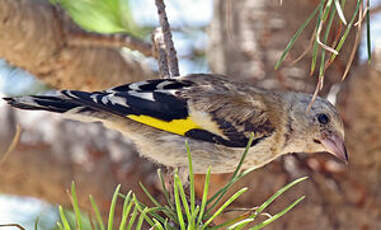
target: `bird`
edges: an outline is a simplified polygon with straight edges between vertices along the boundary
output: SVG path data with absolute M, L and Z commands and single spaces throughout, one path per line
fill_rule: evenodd
M 344 162 L 348 162 L 348 154 L 344 142 L 344 128 L 343 121 L 334 105 L 322 97 L 317 97 L 309 108 L 312 95 L 299 92 L 263 89 L 244 81 L 240 81 L 227 76 L 216 74 L 190 74 L 175 78 L 146 80 L 122 85 L 101 91 L 87 92 L 75 90 L 63 90 L 51 91 L 36 95 L 4 98 L 11 106 L 21 109 L 32 110 L 44 110 L 61 114 L 67 118 L 87 122 L 102 122 L 105 127 L 117 130 L 134 142 L 140 155 L 160 164 L 172 168 L 187 169 L 188 163 L 185 141 L 187 141 L 192 158 L 194 174 L 205 174 L 209 166 L 214 174 L 233 172 L 238 164 L 251 136 L 253 140 L 241 168 L 260 168 L 282 155 L 290 153 L 303 153 L 328 152 Z

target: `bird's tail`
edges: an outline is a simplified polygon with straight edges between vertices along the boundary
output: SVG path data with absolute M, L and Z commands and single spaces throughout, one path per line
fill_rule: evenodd
M 64 94 L 65 91 L 54 91 L 47 94 L 30 96 L 12 97 L 2 98 L 7 101 L 9 105 L 18 108 L 28 110 L 42 110 L 59 113 L 63 114 L 66 118 L 88 122 L 100 121 L 104 120 L 108 116 L 107 112 L 99 110 L 95 108 L 87 106 L 75 99 L 69 97 Z
M 53 94 L 42 95 L 28 96 L 14 97 L 10 97 L 2 98 L 5 100 L 12 106 L 17 108 L 29 110 L 44 110 L 52 112 L 63 113 L 67 112 L 79 106 L 71 100 L 67 98 L 58 91 Z

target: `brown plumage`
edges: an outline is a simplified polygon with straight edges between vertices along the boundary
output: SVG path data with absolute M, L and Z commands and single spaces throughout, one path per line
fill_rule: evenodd
M 100 121 L 110 128 L 118 130 L 134 141 L 138 149 L 142 155 L 166 166 L 183 168 L 187 167 L 187 156 L 184 141 L 188 140 L 196 173 L 205 173 L 210 165 L 214 173 L 233 172 L 252 133 L 254 133 L 254 140 L 243 166 L 248 167 L 261 167 L 281 155 L 293 152 L 304 152 L 309 153 L 326 151 L 347 162 L 348 158 L 344 143 L 344 133 L 343 122 L 335 108 L 325 99 L 318 97 L 312 106 L 311 111 L 306 110 L 312 95 L 300 93 L 263 90 L 244 82 L 233 81 L 229 78 L 221 75 L 203 74 L 193 74 L 173 79 L 144 81 L 130 84 L 99 92 L 86 92 L 65 90 L 43 95 L 14 98 L 5 98 L 11 105 L 22 109 L 45 110 L 62 113 L 68 117 L 84 121 Z

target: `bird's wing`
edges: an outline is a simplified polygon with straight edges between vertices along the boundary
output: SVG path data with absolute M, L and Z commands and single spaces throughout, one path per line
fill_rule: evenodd
M 243 84 L 234 83 L 221 76 L 215 75 L 195 74 L 173 79 L 160 79 L 143 81 L 120 86 L 103 91 L 91 92 L 68 90 L 57 91 L 50 95 L 29 96 L 14 98 L 5 98 L 12 106 L 24 109 L 35 110 L 44 110 L 66 114 L 82 121 L 102 120 L 107 119 L 109 113 L 125 117 L 152 127 L 172 133 L 200 140 L 211 142 L 230 147 L 246 147 L 251 133 L 255 133 L 253 145 L 272 134 L 274 130 L 274 126 L 270 118 L 263 93 L 251 90 Z
M 269 96 L 265 91 L 248 86 L 247 84 L 229 81 L 226 77 L 218 75 L 195 75 L 189 79 L 195 79 L 196 86 L 189 89 L 181 93 L 181 97 L 188 99 L 188 109 L 192 119 L 206 129 L 204 130 L 190 130 L 187 134 L 192 137 L 216 142 L 231 147 L 246 147 L 251 134 L 255 135 L 252 145 L 254 145 L 265 138 L 271 136 L 275 130 L 273 123 L 274 119 L 270 119 L 270 113 L 266 101 Z
M 188 137 L 232 147 L 245 147 L 252 132 L 254 133 L 254 145 L 264 138 L 271 135 L 274 130 L 267 113 L 265 105 L 261 102 L 259 95 L 247 96 L 232 83 L 221 78 L 209 75 L 189 75 L 178 79 L 160 79 L 143 81 L 120 86 L 104 91 L 90 93 L 79 91 L 62 91 L 63 94 L 79 103 L 96 110 L 100 110 L 119 115 L 158 129 Z

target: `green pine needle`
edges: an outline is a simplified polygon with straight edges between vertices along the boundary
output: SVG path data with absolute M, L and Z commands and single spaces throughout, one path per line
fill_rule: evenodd
M 69 223 L 64 213 L 63 209 L 61 205 L 60 204 L 58 208 L 59 212 L 59 213 L 63 227 L 64 230 L 71 230 L 70 224 Z
M 366 20 L 367 36 L 367 50 L 368 58 L 368 62 L 370 65 L 372 53 L 371 45 L 371 41 L 370 20 L 370 0 L 368 0 L 367 3 L 367 9 L 368 9 L 366 13 Z
M 316 7 L 315 9 L 310 15 L 305 22 L 301 25 L 297 31 L 293 36 L 289 42 L 281 55 L 281 56 L 275 65 L 275 70 L 277 70 L 283 62 L 290 50 L 293 46 L 300 35 L 315 16 L 319 9 L 319 7 Z
M 207 202 L 207 198 L 209 186 L 210 183 L 211 167 L 209 167 L 205 178 L 204 187 L 203 195 L 201 203 L 200 213 L 199 213 L 197 225 L 200 225 L 203 219 L 204 214 Z
M 253 217 L 255 217 L 259 214 L 266 208 L 277 198 L 292 187 L 301 182 L 309 178 L 307 177 L 304 177 L 297 179 L 283 187 L 274 194 L 267 200 L 257 209 Z
M 72 203 L 75 214 L 77 226 L 78 229 L 81 230 L 83 229 L 82 222 L 82 220 L 79 207 L 78 200 L 77 198 L 75 185 L 74 181 L 72 181 L 71 186 L 71 191 Z
M 195 196 L 194 179 L 194 174 L 193 170 L 192 159 L 190 149 L 188 142 L 187 140 L 186 142 L 185 142 L 188 159 L 189 174 L 189 178 L 190 186 L 189 185 L 190 191 L 190 200 L 191 212 L 193 213 L 195 210 Z
M 217 226 L 209 226 L 213 221 L 224 212 L 227 207 L 228 207 L 244 193 L 249 189 L 242 188 L 231 196 L 224 202 L 220 202 L 222 198 L 235 182 L 255 169 L 253 168 L 240 172 L 244 159 L 253 140 L 253 135 L 251 135 L 249 142 L 235 171 L 231 179 L 223 189 L 216 193 L 213 202 L 208 206 L 208 194 L 211 172 L 211 168 L 209 167 L 205 178 L 203 194 L 201 202 L 201 206 L 196 205 L 196 197 L 187 197 L 181 181 L 176 170 L 174 174 L 174 181 L 173 185 L 174 195 L 174 208 L 162 204 L 150 194 L 143 184 L 139 184 L 147 196 L 155 206 L 150 208 L 137 200 L 135 194 L 130 191 L 125 195 L 119 193 L 120 185 L 116 187 L 111 203 L 109 213 L 108 223 L 107 227 L 111 230 L 116 216 L 115 211 L 118 195 L 124 199 L 119 230 L 141 229 L 145 220 L 153 229 L 162 230 L 174 230 L 178 229 L 185 230 L 215 230 L 223 228 L 238 230 L 244 228 L 248 225 L 254 223 L 256 217 L 278 197 L 286 191 L 307 178 L 307 176 L 296 180 L 283 187 L 260 206 L 253 215 L 238 216 Z M 259 229 L 271 223 L 286 213 L 305 197 L 302 197 L 283 210 L 265 221 L 255 225 L 253 229 Z M 77 229 L 79 229 L 81 217 L 77 201 L 75 184 L 72 182 L 71 193 L 75 212 L 75 219 L 77 223 Z M 56 224 L 59 229 L 72 230 L 61 206 L 59 206 L 59 211 L 61 222 Z M 98 208 L 90 194 L 89 199 L 94 210 L 99 229 L 104 230 L 104 225 Z M 189 171 L 190 175 L 193 175 L 192 161 L 189 146 L 186 145 L 190 164 Z M 194 191 L 194 180 L 191 180 L 191 184 L 190 192 Z M 219 207 L 216 211 L 212 211 L 214 207 Z M 159 173 L 160 180 L 162 175 Z
M 230 197 L 211 217 L 207 220 L 201 229 L 202 230 L 206 229 L 207 226 L 219 215 L 234 201 L 245 192 L 249 189 L 247 188 L 246 187 L 241 189 Z
M 176 209 L 178 219 L 179 225 L 180 223 L 181 230 L 185 230 L 186 229 L 185 226 L 183 215 L 181 204 L 179 193 L 178 183 L 174 183 L 174 194 Z M 175 177 L 177 174 L 177 170 L 175 173 Z
M 122 188 L 121 187 L 120 183 L 116 188 L 114 193 L 112 199 L 109 212 L 108 225 L 108 230 L 112 230 L 113 228 L 113 223 L 115 212 L 116 203 L 120 188 Z
M 132 200 L 132 191 L 129 191 L 127 195 L 124 199 L 122 215 L 122 219 L 119 228 L 119 230 L 125 230 L 126 224 L 126 223 L 128 219 L 129 214 L 134 203 Z
M 355 19 L 359 12 L 359 8 L 362 1 L 361 0 L 357 0 L 357 4 L 355 10 L 349 23 L 347 26 L 347 27 L 336 48 L 336 51 L 339 52 L 344 44 L 354 23 Z M 330 62 L 333 62 L 337 55 L 336 54 L 332 54 L 330 60 Z
M 89 199 L 93 209 L 95 213 L 95 217 L 98 223 L 98 225 L 100 229 L 101 230 L 105 230 L 105 229 L 102 217 L 101 216 L 98 206 L 96 204 L 94 199 L 92 195 L 89 195 Z
M 252 230 L 257 230 L 261 229 L 267 225 L 273 222 L 285 214 L 295 206 L 302 201 L 305 197 L 306 196 L 303 196 L 301 197 L 286 208 L 280 212 L 270 218 L 255 226 L 249 229 Z

